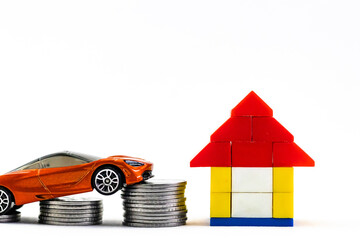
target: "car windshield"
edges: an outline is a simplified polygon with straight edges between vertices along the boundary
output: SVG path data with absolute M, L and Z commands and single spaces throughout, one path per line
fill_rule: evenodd
M 33 169 L 39 169 L 41 168 L 40 164 L 40 160 L 48 158 L 54 156 L 61 156 L 59 155 L 65 156 L 63 155 L 81 159 L 87 162 L 92 162 L 101 159 L 101 157 L 80 153 L 74 152 L 70 152 L 66 151 L 68 152 L 63 152 L 47 155 L 43 157 L 37 159 L 23 165 L 9 172 L 11 172 Z

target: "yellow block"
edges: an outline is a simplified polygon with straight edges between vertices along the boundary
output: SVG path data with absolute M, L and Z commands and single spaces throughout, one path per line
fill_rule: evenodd
M 211 192 L 218 192 L 227 193 L 231 192 L 231 181 L 232 183 L 231 176 L 231 167 L 211 167 Z
M 213 218 L 230 218 L 231 216 L 231 193 L 211 193 L 210 202 L 210 217 Z
M 293 176 L 294 172 L 292 167 L 274 167 L 273 170 L 273 192 L 276 193 L 276 192 L 281 193 L 292 193 L 293 191 Z
M 293 193 L 273 193 L 273 218 L 293 218 Z

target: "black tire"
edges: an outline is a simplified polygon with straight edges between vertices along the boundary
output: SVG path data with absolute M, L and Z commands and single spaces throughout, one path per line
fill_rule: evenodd
M 97 191 L 98 192 L 103 195 L 111 195 L 115 193 L 123 187 L 122 175 L 121 174 L 117 168 L 110 166 L 102 166 L 104 167 L 99 167 L 94 173 L 92 177 L 92 185 Z
M 23 205 L 14 205 L 13 210 L 17 210 L 23 207 Z
M 3 187 L 0 187 L 0 215 L 3 215 L 7 213 L 12 210 L 12 209 L 14 205 L 14 199 L 12 193 L 7 189 Z

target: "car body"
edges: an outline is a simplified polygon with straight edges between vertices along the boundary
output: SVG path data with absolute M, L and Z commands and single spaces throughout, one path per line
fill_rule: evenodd
M 94 188 L 101 193 L 105 195 L 110 195 L 122 188 L 124 184 L 130 185 L 147 179 L 152 177 L 153 164 L 142 159 L 121 155 L 111 156 L 106 158 L 102 158 L 79 153 L 65 151 L 44 156 L 28 163 L 3 175 L 0 176 L 0 213 L 8 201 L 12 200 L 12 204 L 17 206 L 37 201 L 45 200 L 58 197 L 92 191 Z M 8 193 L 10 200 L 3 197 Z

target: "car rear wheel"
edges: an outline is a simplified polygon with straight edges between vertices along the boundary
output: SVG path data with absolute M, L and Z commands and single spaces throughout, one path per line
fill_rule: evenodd
M 12 194 L 6 189 L 2 187 L 0 187 L 0 215 L 3 215 L 7 213 L 11 210 L 14 205 L 14 202 Z
M 120 171 L 115 168 L 110 166 L 105 166 L 107 167 L 102 167 L 98 169 L 95 171 L 93 176 L 92 183 L 93 187 L 101 194 L 106 195 L 110 195 L 115 193 L 122 188 L 123 185 L 122 180 L 121 174 L 118 172 Z

